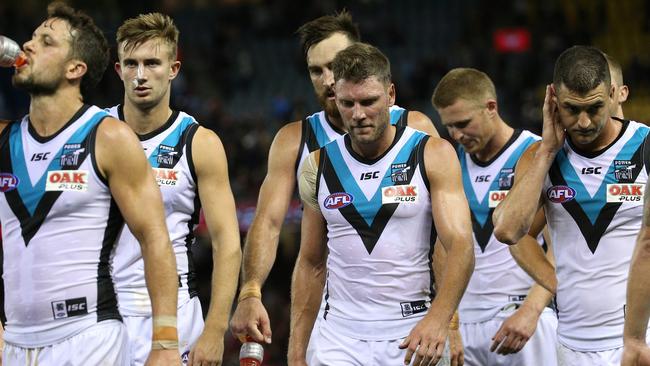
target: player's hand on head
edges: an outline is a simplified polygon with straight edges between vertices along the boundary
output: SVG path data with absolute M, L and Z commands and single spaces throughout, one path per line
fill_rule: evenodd
M 449 346 L 449 350 L 450 366 L 464 366 L 464 348 L 461 335 L 459 329 L 450 329 L 448 336 Z
M 430 310 L 416 325 L 409 334 L 399 346 L 400 349 L 406 349 L 406 353 L 404 361 L 404 365 L 436 365 L 442 357 L 447 337 L 449 322 L 442 319 Z
M 552 85 L 547 85 L 543 108 L 543 121 L 542 142 L 541 146 L 550 152 L 555 153 L 561 149 L 564 143 L 566 133 L 560 121 L 558 107 L 554 89 Z
M 223 352 L 224 348 L 224 342 L 223 335 L 216 332 L 208 331 L 204 330 L 194 346 L 190 352 L 188 366 L 218 366 L 222 365 Z
M 272 333 L 268 313 L 259 298 L 252 297 L 243 300 L 239 302 L 230 323 L 231 330 L 234 336 L 243 342 L 248 335 L 255 341 L 260 342 L 271 343 Z
M 642 341 L 634 340 L 626 340 L 624 343 L 624 349 L 622 357 L 621 366 L 650 366 L 650 349 L 646 343 Z
M 178 365 L 182 365 L 178 349 L 162 349 L 158 350 L 153 350 L 150 352 L 146 362 L 145 361 L 145 366 L 163 366 Z
M 539 313 L 528 307 L 522 306 L 503 322 L 501 326 L 492 339 L 493 342 L 489 351 L 505 355 L 519 352 L 525 345 L 535 332 L 539 317 Z

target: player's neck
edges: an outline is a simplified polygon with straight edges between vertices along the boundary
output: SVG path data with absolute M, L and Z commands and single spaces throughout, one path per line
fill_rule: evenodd
M 125 122 L 133 129 L 136 134 L 140 135 L 144 135 L 154 131 L 166 123 L 172 113 L 172 111 L 168 103 L 161 102 L 152 108 L 146 109 L 139 108 L 128 101 L 128 99 L 125 99 L 123 110 Z
M 356 142 L 352 138 L 351 143 L 352 149 L 358 154 L 367 159 L 374 159 L 380 156 L 386 152 L 392 144 L 395 138 L 396 134 L 396 128 L 390 124 L 384 131 L 380 137 L 375 141 L 371 143 L 366 143 L 360 144 Z
M 476 159 L 483 162 L 491 161 L 490 160 L 499 153 L 508 142 L 512 136 L 514 132 L 513 128 L 509 126 L 499 118 L 496 124 L 495 128 L 496 130 L 493 136 L 487 143 L 485 147 L 475 154 Z
M 32 95 L 29 110 L 29 117 L 31 125 L 38 134 L 43 137 L 51 136 L 64 127 L 83 105 L 83 99 L 78 88 L 64 88 L 51 95 Z
M 327 114 L 327 120 L 334 126 L 340 130 L 346 131 L 341 117 L 339 116 L 341 115 L 335 116 L 333 116 L 329 114 Z

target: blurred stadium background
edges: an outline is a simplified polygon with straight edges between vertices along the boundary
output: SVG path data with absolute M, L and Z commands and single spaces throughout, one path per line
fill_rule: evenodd
M 452 67 L 475 67 L 488 73 L 496 84 L 501 115 L 510 125 L 540 131 L 544 86 L 551 81 L 554 61 L 561 51 L 574 44 L 593 44 L 622 63 L 625 82 L 632 92 L 624 108 L 627 119 L 650 121 L 650 22 L 650 5 L 642 0 L 607 1 L 603 0 L 514 0 L 510 1 L 450 0 L 358 0 L 354 1 L 238 0 L 103 0 L 67 2 L 89 13 L 106 34 L 115 60 L 115 31 L 124 20 L 141 13 L 159 11 L 172 15 L 181 31 L 179 53 L 182 64 L 180 76 L 173 82 L 172 105 L 193 115 L 206 127 L 218 133 L 225 145 L 228 156 L 231 184 L 237 201 L 240 226 L 243 238 L 253 217 L 258 189 L 266 172 L 266 156 L 275 132 L 285 123 L 319 110 L 307 73 L 304 59 L 294 32 L 304 22 L 347 7 L 360 26 L 363 40 L 380 47 L 391 59 L 398 105 L 427 113 L 444 135 L 429 97 L 438 81 Z M 291 272 L 297 251 L 300 205 L 297 199 L 292 206 L 283 232 L 277 261 L 264 290 L 264 300 L 272 321 L 274 343 L 266 348 L 265 365 L 284 365 L 289 325 L 289 292 Z M 22 43 L 29 39 L 33 29 L 44 19 L 47 0 L 2 0 L 0 4 L 0 33 Z M 0 69 L 0 117 L 18 119 L 28 112 L 29 96 L 11 87 L 12 69 Z M 122 101 L 122 85 L 110 65 L 101 83 L 87 102 L 107 107 Z M 195 251 L 202 289 L 202 301 L 208 300 L 211 263 L 205 231 L 199 228 L 200 244 Z M 224 365 L 237 365 L 239 343 L 227 333 Z

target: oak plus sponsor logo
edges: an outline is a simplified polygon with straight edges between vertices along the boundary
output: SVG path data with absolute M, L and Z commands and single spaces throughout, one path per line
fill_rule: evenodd
M 345 207 L 352 203 L 354 199 L 352 195 L 346 192 L 337 192 L 333 193 L 326 197 L 323 203 L 324 207 L 331 210 L 338 209 Z
M 414 185 L 400 185 L 396 186 L 382 187 L 382 204 L 399 203 L 416 203 L 418 200 L 418 187 Z
M 575 189 L 565 185 L 557 185 L 549 188 L 546 193 L 549 200 L 554 203 L 564 203 L 570 201 L 574 199 L 576 195 Z
M 157 168 L 153 168 L 154 173 L 156 178 L 156 180 L 159 186 L 176 186 L 178 183 L 178 171 L 173 169 Z
M 84 170 L 56 170 L 47 172 L 47 178 L 45 190 L 48 191 L 67 191 L 84 192 L 88 190 L 88 171 Z
M 10 173 L 8 173 L 0 172 L 0 193 L 3 193 L 11 191 L 17 188 L 19 181 L 18 177 Z
M 489 208 L 496 208 L 500 202 L 502 202 L 505 198 L 509 191 L 507 190 L 496 190 L 494 191 L 489 191 L 488 194 L 489 194 L 488 199 L 488 204 Z
M 613 203 L 638 202 L 642 202 L 644 193 L 644 185 L 640 184 L 607 184 L 607 203 Z

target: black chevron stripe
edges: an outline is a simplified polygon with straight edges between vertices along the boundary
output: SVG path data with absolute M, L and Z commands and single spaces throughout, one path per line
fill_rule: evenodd
M 361 215 L 357 210 L 354 203 L 338 209 L 344 217 L 357 232 L 361 238 L 369 254 L 371 254 L 385 227 L 400 203 L 383 204 L 377 213 L 370 227 Z M 323 165 L 322 174 L 330 192 L 345 192 L 342 183 L 337 175 L 325 149 L 323 149 L 321 155 Z M 416 167 L 418 163 L 418 148 L 416 147 L 409 156 L 407 163 L 410 166 Z M 407 181 L 401 184 L 407 185 L 411 182 L 415 168 L 409 172 Z M 428 140 L 426 136 L 418 144 L 424 144 Z
M 578 201 L 574 199 L 567 202 L 562 203 L 563 206 L 575 221 L 582 234 L 585 239 L 590 250 L 594 254 L 601 239 L 621 205 L 621 202 L 613 203 L 606 203 L 600 211 L 595 223 L 593 225 Z M 557 159 L 552 165 L 549 171 L 549 177 L 553 185 L 568 185 L 561 172 Z M 643 144 L 641 144 L 632 157 L 631 161 L 638 166 L 633 171 L 632 183 L 636 180 L 643 167 Z
M 478 245 L 482 252 L 484 252 L 488 244 L 494 229 L 492 220 L 492 216 L 494 209 L 490 207 L 489 213 L 484 226 L 482 226 L 476 218 L 474 214 L 470 209 L 471 215 L 473 231 Z

